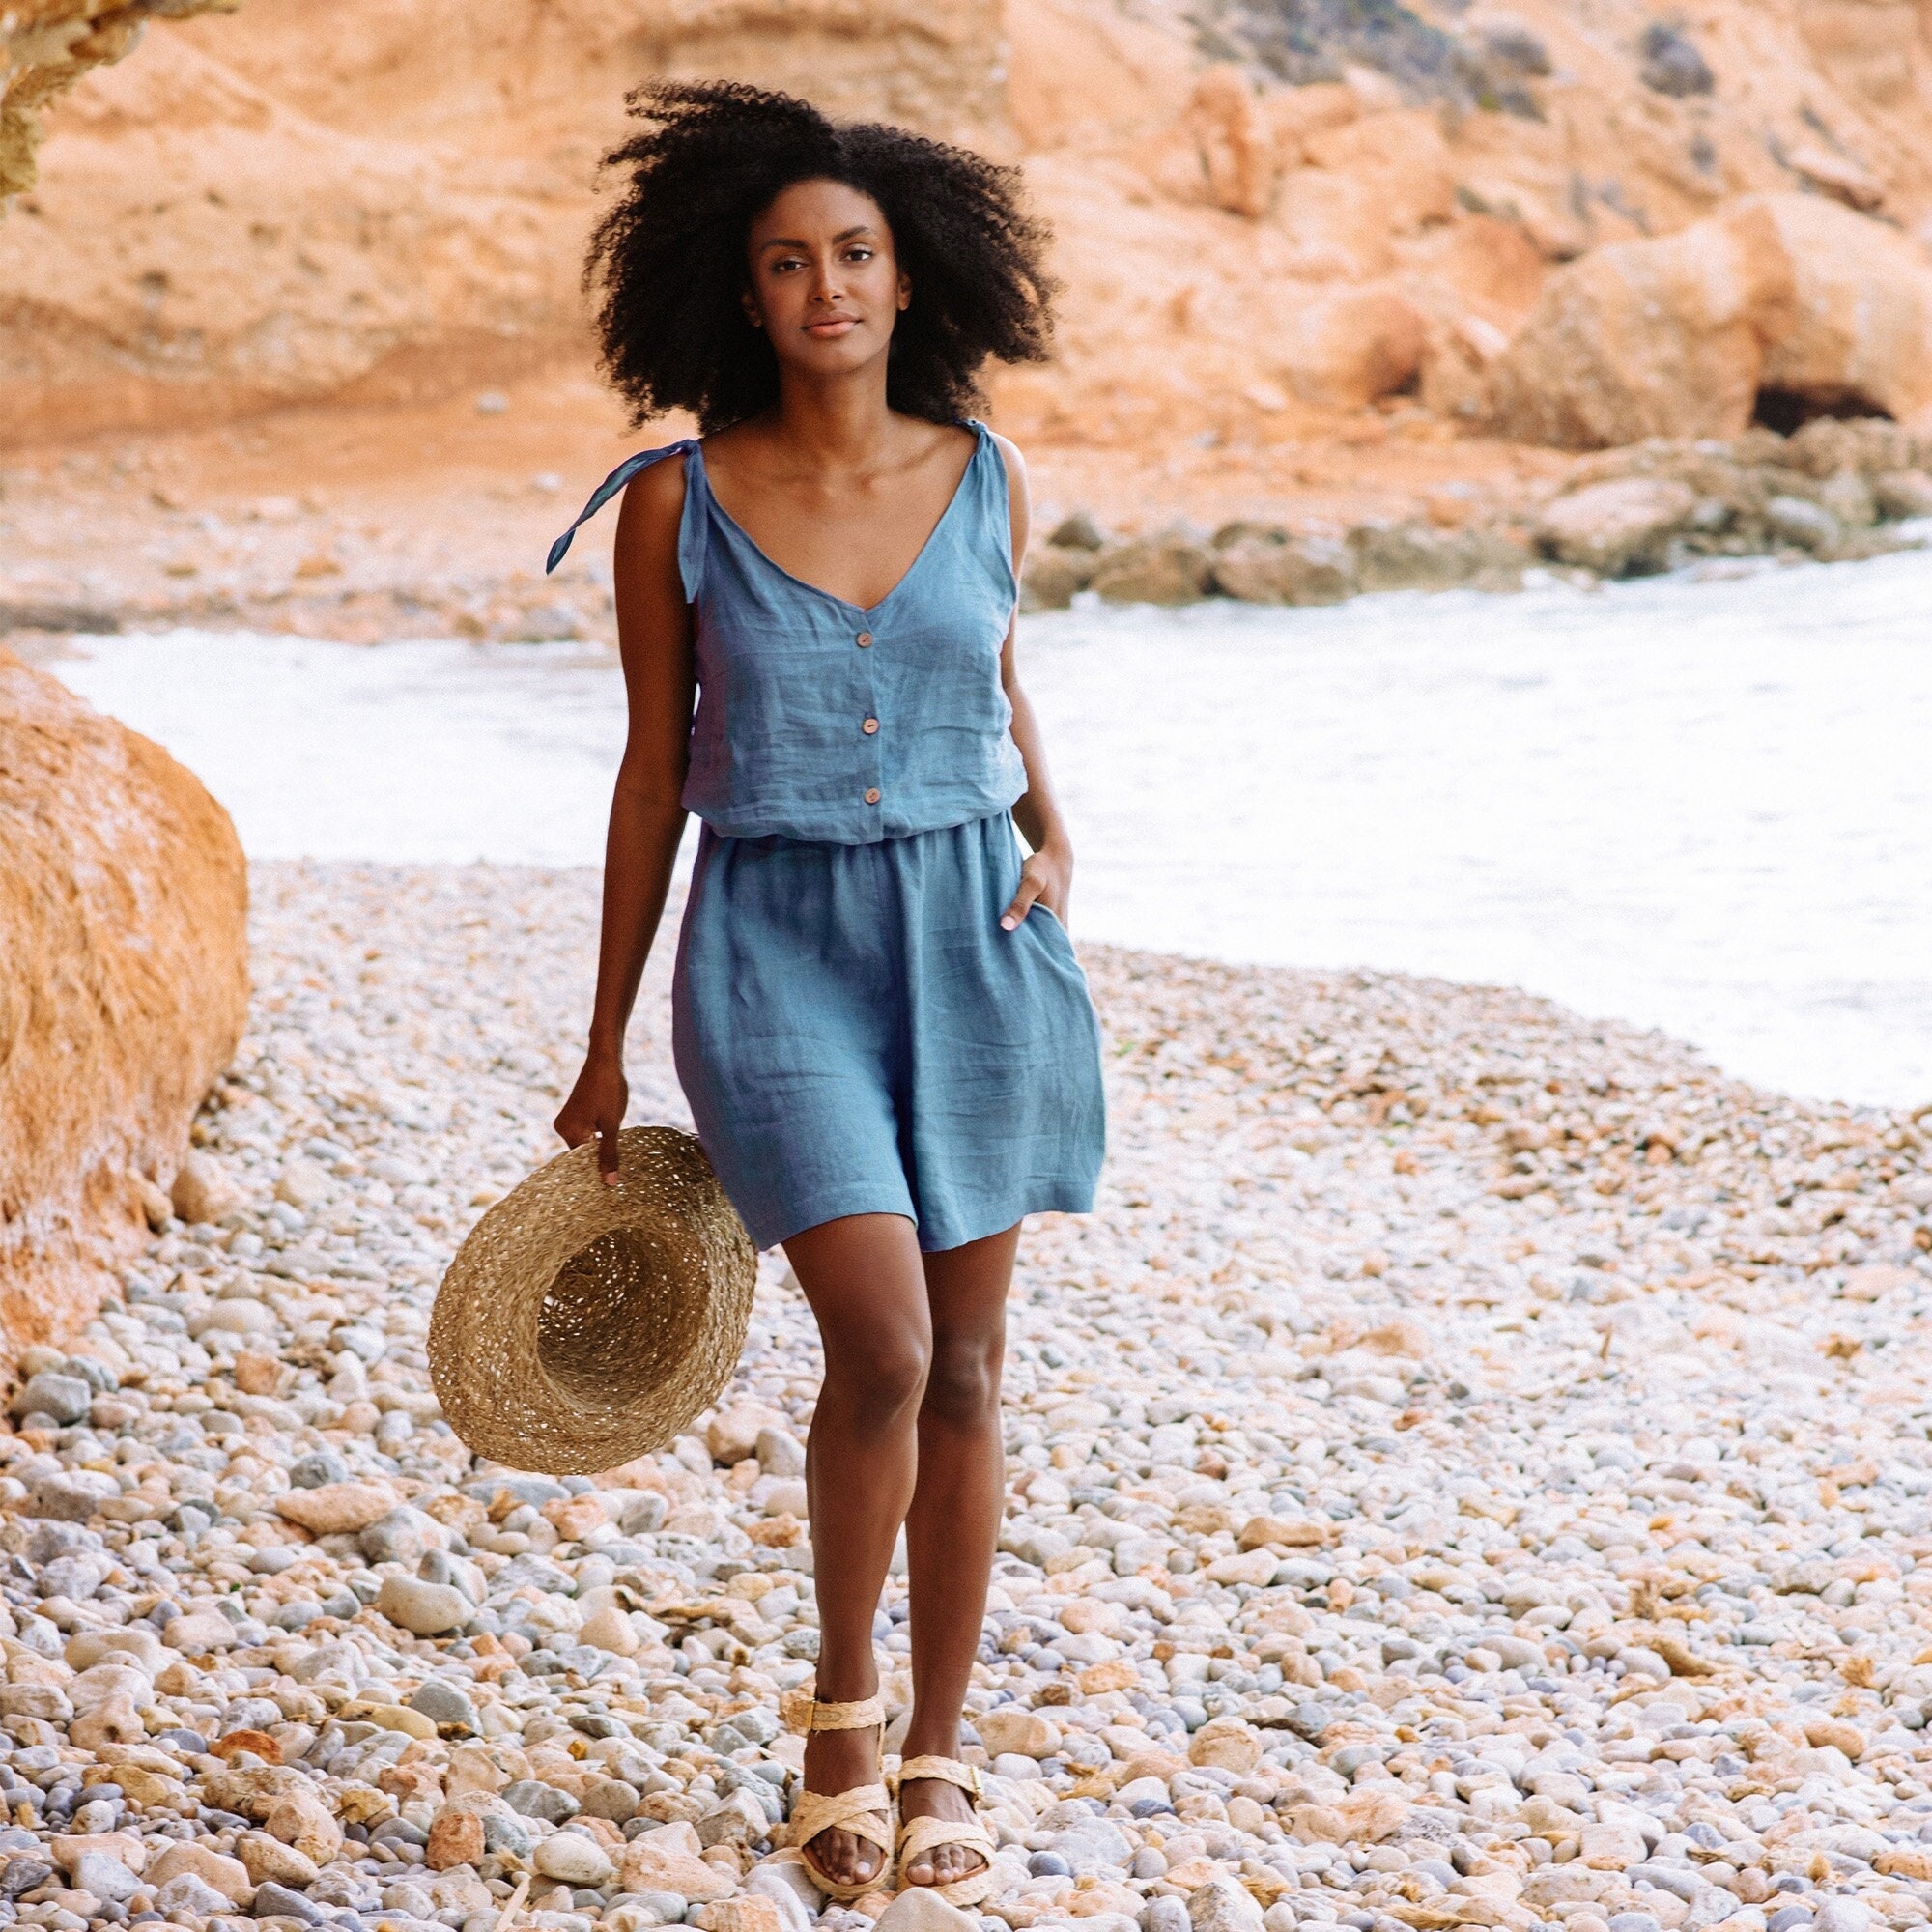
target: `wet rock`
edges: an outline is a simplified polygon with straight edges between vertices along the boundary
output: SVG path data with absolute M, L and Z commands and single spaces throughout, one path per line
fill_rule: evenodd
M 1536 527 L 1536 539 L 1547 554 L 1609 578 L 1662 568 L 1667 559 L 1671 538 L 1690 522 L 1698 500 L 1687 485 L 1666 479 L 1634 477 L 1592 485 L 1558 497 L 1545 508 Z
M 1932 516 L 1932 475 L 1920 469 L 1883 471 L 1873 479 L 1875 506 L 1882 517 L 1889 519 L 1912 519 Z
M 1215 552 L 1213 576 L 1215 589 L 1244 602 L 1288 605 L 1323 605 L 1344 601 L 1356 589 L 1355 562 L 1351 552 L 1342 543 L 1320 537 L 1290 538 L 1285 533 L 1280 539 L 1249 534 Z
M 1125 543 L 1106 554 L 1094 573 L 1090 586 L 1109 603 L 1173 606 L 1194 602 L 1206 595 L 1212 578 L 1213 560 L 1210 553 L 1196 538 L 1173 530 Z
M 1099 560 L 1094 551 L 1084 548 L 1067 548 L 1050 542 L 1030 551 L 1022 568 L 1022 610 L 1032 611 L 1067 608 L 1075 595 L 1091 586 Z
M 1780 541 L 1815 551 L 1830 550 L 1843 540 L 1844 530 L 1839 519 L 1822 505 L 1795 496 L 1779 495 L 1772 497 L 1764 506 L 1764 519 L 1772 534 Z
M 1372 522 L 1350 531 L 1349 543 L 1355 558 L 1359 586 L 1363 591 L 1441 590 L 1460 584 L 1468 573 L 1464 548 L 1456 535 L 1416 521 Z

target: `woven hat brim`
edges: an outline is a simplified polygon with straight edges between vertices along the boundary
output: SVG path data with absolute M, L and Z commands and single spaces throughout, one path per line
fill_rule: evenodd
M 668 1445 L 718 1398 L 743 1351 L 755 1286 L 756 1253 L 696 1139 L 667 1127 L 634 1127 L 618 1136 L 619 1184 L 603 1181 L 591 1144 L 559 1154 L 489 1209 L 465 1240 L 439 1289 L 426 1344 L 433 1385 L 451 1429 L 474 1454 L 516 1468 L 557 1475 L 600 1472 Z

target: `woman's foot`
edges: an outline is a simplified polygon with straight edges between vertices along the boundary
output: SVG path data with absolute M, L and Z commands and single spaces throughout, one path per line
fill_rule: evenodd
M 976 1819 L 971 1796 L 957 1785 L 932 1778 L 902 1780 L 898 1787 L 901 1824 L 925 1815 L 951 1823 L 971 1824 Z M 907 1886 L 944 1886 L 972 1876 L 987 1867 L 983 1856 L 971 1845 L 944 1844 L 915 1855 L 901 1868 L 900 1877 Z
M 807 1740 L 803 1781 L 806 1791 L 834 1794 L 879 1781 L 879 1734 L 876 1726 L 863 1729 L 814 1732 Z M 883 1847 L 841 1828 L 829 1828 L 809 1840 L 810 1861 L 838 1885 L 867 1886 L 883 1876 L 888 1857 Z

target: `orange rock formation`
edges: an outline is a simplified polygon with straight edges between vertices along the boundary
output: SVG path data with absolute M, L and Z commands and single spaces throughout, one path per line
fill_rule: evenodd
M 156 745 L 86 707 L 55 680 L 0 650 L 0 1350 L 70 1336 L 91 1317 L 110 1285 L 107 1270 L 160 1215 L 198 1104 L 233 1052 L 243 1023 L 248 990 L 244 924 L 246 890 L 242 854 L 228 816 L 194 778 Z
M 22 442 L 110 427 L 201 423 L 295 401 L 386 402 L 450 392 L 584 355 L 577 263 L 596 204 L 595 160 L 620 128 L 622 92 L 648 73 L 737 74 L 809 94 L 838 111 L 892 116 L 1021 160 L 1057 231 L 1067 298 L 1058 362 L 999 383 L 1005 425 L 1037 440 L 1139 451 L 1194 438 L 1257 448 L 1339 436 L 1371 405 L 1435 431 L 1598 443 L 1683 420 L 1686 406 L 1731 426 L 1772 386 L 1804 411 L 1856 402 L 1917 414 L 1932 398 L 1923 223 L 1932 208 L 1932 8 L 1901 0 L 1802 0 L 1774 11 L 1716 0 L 1679 27 L 1638 0 L 1397 5 L 1371 18 L 1353 0 L 686 0 L 639 12 L 592 0 L 251 2 L 241 14 L 157 34 L 138 60 L 89 76 L 52 114 L 41 185 L 0 228 L 0 361 L 11 398 L 2 436 Z
M 94 67 L 121 60 L 136 43 L 151 17 L 181 18 L 197 12 L 231 11 L 240 0 L 14 0 L 0 16 L 0 199 L 32 185 L 41 110 Z

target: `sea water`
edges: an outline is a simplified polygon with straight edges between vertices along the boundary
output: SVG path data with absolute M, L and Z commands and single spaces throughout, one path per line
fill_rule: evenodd
M 1389 969 L 1518 985 L 1690 1038 L 1730 1071 L 1804 1095 L 1890 1104 L 1932 1103 L 1932 557 L 1914 553 L 1856 565 L 1767 567 L 1718 580 L 1660 579 L 1587 593 L 1553 583 L 1518 595 L 1382 596 L 1319 611 L 1086 609 L 1023 620 L 1021 661 L 1079 853 L 1072 921 L 1078 936 L 1240 961 Z M 625 720 L 615 654 L 595 646 L 339 645 L 289 638 L 182 632 L 79 639 L 51 667 L 80 694 L 169 747 L 228 807 L 252 856 L 596 864 Z

